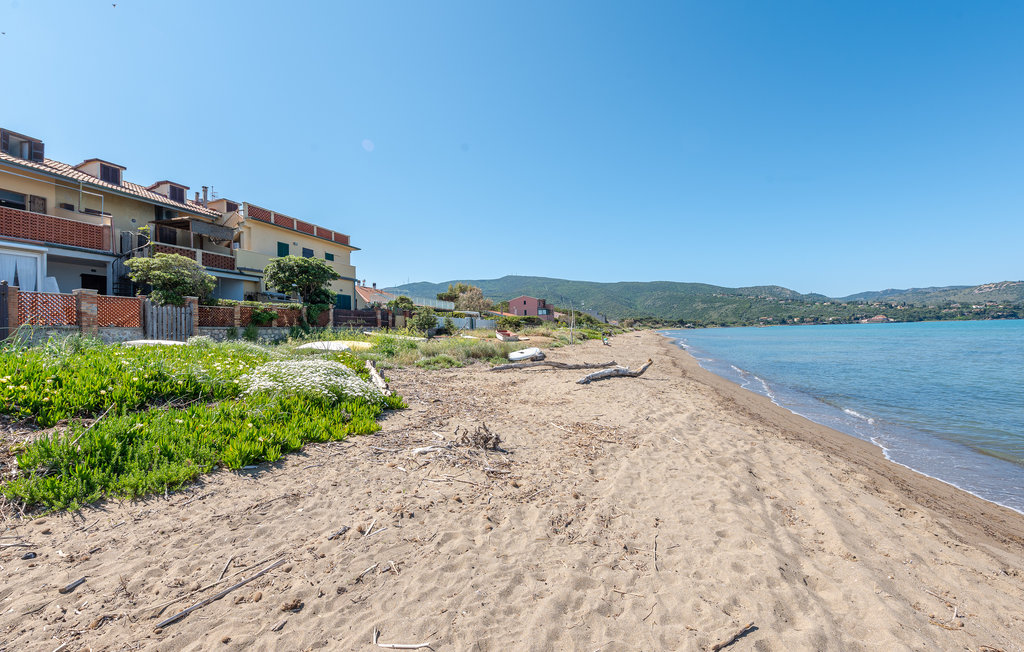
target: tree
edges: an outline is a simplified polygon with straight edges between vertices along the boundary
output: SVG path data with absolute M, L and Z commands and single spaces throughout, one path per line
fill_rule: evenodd
M 472 311 L 479 312 L 492 309 L 492 302 L 485 298 L 481 289 L 473 286 L 467 286 L 466 290 L 458 295 L 455 301 L 455 306 L 456 310 Z
M 466 292 L 473 287 L 473 286 L 460 282 L 456 284 L 449 284 L 447 291 L 436 294 L 438 300 L 455 302 L 461 294 Z
M 299 294 L 305 304 L 333 304 L 333 293 L 328 289 L 329 282 L 340 278 L 337 272 L 325 262 L 319 259 L 294 256 L 271 258 L 264 270 L 264 279 L 267 284 L 282 292 Z
M 395 312 L 413 311 L 415 308 L 413 301 L 408 297 L 404 295 L 401 295 L 388 303 L 386 307 Z
M 205 271 L 196 261 L 181 255 L 157 253 L 151 257 L 136 257 L 124 262 L 130 271 L 130 278 L 135 282 L 152 286 L 151 298 L 156 304 L 184 305 L 186 296 L 197 296 L 201 303 L 209 303 L 212 299 L 212 294 L 216 284 L 216 279 Z
M 430 308 L 421 308 L 413 317 L 410 321 L 410 326 L 413 330 L 425 333 L 432 329 L 437 327 L 437 316 L 434 310 Z

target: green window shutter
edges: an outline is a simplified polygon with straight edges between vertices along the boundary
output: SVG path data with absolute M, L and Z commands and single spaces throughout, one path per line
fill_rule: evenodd
M 334 255 L 333 253 L 325 253 L 325 260 L 329 261 L 333 261 L 335 260 Z
M 278 242 L 278 257 L 283 257 L 289 255 L 289 247 L 288 243 L 282 242 Z

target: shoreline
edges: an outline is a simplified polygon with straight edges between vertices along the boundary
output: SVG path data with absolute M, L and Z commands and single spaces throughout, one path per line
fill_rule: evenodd
M 694 357 L 671 337 L 657 333 L 666 346 L 684 355 L 688 363 L 684 369 L 720 394 L 754 420 L 763 420 L 793 432 L 793 438 L 825 452 L 862 466 L 909 499 L 950 519 L 967 529 L 1001 545 L 1015 545 L 1024 551 L 1024 513 L 985 499 L 969 491 L 888 458 L 882 446 L 825 426 L 775 403 L 771 398 L 746 389 L 702 367 Z
M 821 426 L 861 441 L 865 441 L 877 447 L 888 461 L 921 475 L 941 482 L 972 495 L 986 502 L 1012 511 L 1024 516 L 1024 507 L 1017 508 L 986 496 L 956 482 L 933 474 L 897 459 L 891 455 L 891 450 L 878 441 L 876 436 L 861 436 L 833 427 L 778 401 L 765 381 L 753 372 L 743 370 L 726 360 L 717 360 L 742 375 L 748 373 L 766 389 L 764 394 L 746 386 L 703 365 L 686 344 L 680 339 L 661 330 L 656 330 L 658 334 L 672 342 L 677 348 L 696 360 L 700 368 L 750 393 L 768 398 L 772 403 L 796 416 Z M 986 451 L 975 449 L 961 442 L 945 442 L 940 445 L 962 447 L 963 454 L 994 464 L 1010 464 L 1019 466 L 1016 462 Z M 847 427 L 861 419 L 873 424 L 873 420 L 850 409 L 836 406 L 828 406 L 836 412 L 852 418 L 846 420 Z M 812 393 L 800 391 L 800 395 L 812 400 L 819 400 Z M 929 437 L 923 433 L 918 436 Z

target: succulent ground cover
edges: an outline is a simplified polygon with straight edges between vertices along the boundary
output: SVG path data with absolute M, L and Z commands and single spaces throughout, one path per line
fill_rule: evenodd
M 0 413 L 47 429 L 13 451 L 17 456 L 17 472 L 1 479 L 0 493 L 31 508 L 72 509 L 107 496 L 130 497 L 176 489 L 219 466 L 235 469 L 264 461 L 273 461 L 311 441 L 328 441 L 378 430 L 377 418 L 384 410 L 405 407 L 400 397 L 384 395 L 368 382 L 360 359 L 346 352 L 299 356 L 288 347 L 264 347 L 242 342 L 216 344 L 201 338 L 184 347 L 126 347 L 72 338 L 33 348 L 8 347 L 0 357 Z

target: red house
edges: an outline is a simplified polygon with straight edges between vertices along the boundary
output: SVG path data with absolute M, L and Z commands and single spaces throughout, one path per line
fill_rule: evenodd
M 509 301 L 509 312 L 519 316 L 536 316 L 545 321 L 553 321 L 554 317 L 553 310 L 546 304 L 546 300 L 527 296 L 521 296 Z

